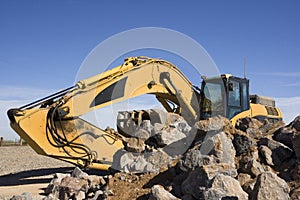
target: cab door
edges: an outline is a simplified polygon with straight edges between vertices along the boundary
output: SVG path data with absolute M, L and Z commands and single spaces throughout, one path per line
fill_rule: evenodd
M 227 117 L 230 119 L 241 112 L 249 109 L 250 108 L 249 97 L 249 80 L 235 77 L 230 77 L 227 82 L 227 105 Z

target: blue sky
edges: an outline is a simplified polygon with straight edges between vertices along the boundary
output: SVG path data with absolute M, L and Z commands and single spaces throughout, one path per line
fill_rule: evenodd
M 78 70 L 81 64 L 90 51 L 101 42 L 113 35 L 130 29 L 144 27 L 162 27 L 178 31 L 191 37 L 204 47 L 213 59 L 221 73 L 229 73 L 239 76 L 243 76 L 243 58 L 247 58 L 247 76 L 250 80 L 251 92 L 276 98 L 285 103 L 287 98 L 294 102 L 291 107 L 298 103 L 300 80 L 300 11 L 300 2 L 295 0 L 287 1 L 268 0 L 264 1 L 242 1 L 238 0 L 218 1 L 175 1 L 74 1 L 70 0 L 62 1 L 28 1 L 1 0 L 0 5 L 0 66 L 1 70 L 0 87 L 1 112 L 9 106 L 35 99 L 54 91 L 73 85 Z M 1 131 L 6 131 L 7 122 L 6 117 L 1 117 Z M 289 120 L 294 116 L 289 116 Z

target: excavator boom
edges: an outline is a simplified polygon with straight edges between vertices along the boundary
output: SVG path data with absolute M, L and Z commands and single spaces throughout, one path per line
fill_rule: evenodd
M 11 126 L 37 153 L 60 159 L 80 166 L 99 169 L 107 169 L 112 164 L 114 154 L 123 147 L 124 136 L 113 129 L 101 129 L 79 117 L 86 113 L 122 101 L 145 94 L 150 94 L 155 95 L 158 100 L 168 112 L 172 112 L 180 114 L 191 124 L 199 119 L 199 94 L 190 82 L 180 70 L 175 66 L 167 61 L 143 57 L 136 57 L 132 58 L 127 58 L 123 64 L 117 67 L 87 79 L 79 81 L 76 85 L 47 97 L 16 109 L 12 109 L 7 112 L 11 122 Z

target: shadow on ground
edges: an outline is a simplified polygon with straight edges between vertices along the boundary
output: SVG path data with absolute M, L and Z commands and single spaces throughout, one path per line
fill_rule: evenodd
M 0 176 L 0 187 L 3 186 L 15 186 L 19 185 L 36 184 L 50 183 L 52 179 L 54 174 L 56 173 L 60 173 L 71 174 L 74 169 L 74 167 L 59 167 L 57 168 L 53 168 L 37 169 L 19 172 L 17 173 L 13 173 L 5 175 Z M 83 171 L 87 173 L 90 175 L 106 175 L 110 173 L 107 171 L 96 170 L 89 169 Z
M 74 168 L 72 167 L 65 167 L 63 168 L 55 168 L 39 169 L 24 171 L 16 173 L 4 175 L 0 176 L 0 186 L 15 186 L 20 185 L 35 184 L 50 183 L 52 177 L 48 175 L 52 175 L 56 173 L 71 173 Z

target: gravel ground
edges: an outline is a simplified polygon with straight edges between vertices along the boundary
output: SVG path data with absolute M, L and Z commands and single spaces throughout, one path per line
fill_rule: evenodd
M 40 195 L 43 191 L 42 189 L 46 187 L 50 181 L 54 173 L 60 172 L 65 173 L 74 169 L 74 166 L 68 163 L 54 159 L 49 157 L 38 155 L 31 147 L 27 146 L 11 146 L 7 147 L 0 147 L 0 199 L 8 199 L 14 195 L 18 195 L 24 192 L 28 192 L 34 195 L 36 195 L 36 199 L 40 199 Z

